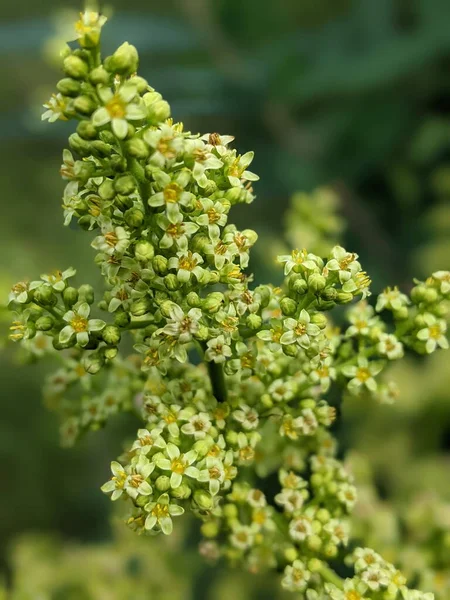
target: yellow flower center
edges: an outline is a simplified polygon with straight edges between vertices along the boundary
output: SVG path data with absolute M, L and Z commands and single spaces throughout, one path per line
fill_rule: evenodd
M 168 203 L 176 203 L 182 190 L 182 188 L 176 183 L 169 183 L 164 189 L 164 193 L 163 191 L 165 202 Z
M 178 223 L 176 224 L 171 224 L 167 227 L 166 232 L 169 235 L 174 238 L 178 238 L 182 236 L 184 232 L 184 224 L 182 223 Z
M 118 238 L 117 234 L 113 231 L 105 234 L 104 237 L 106 244 L 111 247 L 115 247 L 118 242 Z
M 345 594 L 345 600 L 361 600 L 361 596 L 357 591 L 353 590 L 351 590 Z
M 197 261 L 192 254 L 192 252 L 188 252 L 188 254 L 180 259 L 179 262 L 179 268 L 184 270 L 191 271 L 197 266 Z
M 162 518 L 170 516 L 169 515 L 169 509 L 167 504 L 160 504 L 158 502 L 152 510 L 152 515 L 156 517 L 159 521 Z
M 441 336 L 441 327 L 440 329 L 439 325 L 434 325 L 430 327 L 429 328 L 429 334 L 431 339 L 438 340 Z
M 138 488 L 141 483 L 143 482 L 143 478 L 142 476 L 138 474 L 135 474 L 131 476 L 129 480 L 130 481 L 130 485 L 135 488 Z
M 341 270 L 345 270 L 356 258 L 356 255 L 353 253 L 348 253 L 344 258 L 339 261 L 339 265 Z
M 220 218 L 220 213 L 216 210 L 214 208 L 210 208 L 207 212 L 206 214 L 207 214 L 209 221 L 210 224 L 213 224 L 218 222 Z
M 114 94 L 110 101 L 105 105 L 105 107 L 109 114 L 112 119 L 123 119 L 126 114 L 126 103 L 123 99 L 119 94 Z
M 171 466 L 171 470 L 175 473 L 180 474 L 184 474 L 185 471 L 187 466 L 184 460 L 180 457 L 177 458 L 173 460 L 172 461 Z
M 364 383 L 365 382 L 371 377 L 371 374 L 368 368 L 364 367 L 360 367 L 357 372 L 356 378 L 360 381 Z
M 306 327 L 304 324 L 298 323 L 294 329 L 294 331 L 297 336 L 301 336 L 305 334 L 306 334 Z
M 85 318 L 78 315 L 76 315 L 70 322 L 70 324 L 73 330 L 77 333 L 86 332 L 88 329 L 88 320 Z
M 210 479 L 220 479 L 221 475 L 221 473 L 218 467 L 213 467 L 209 469 L 209 473 Z

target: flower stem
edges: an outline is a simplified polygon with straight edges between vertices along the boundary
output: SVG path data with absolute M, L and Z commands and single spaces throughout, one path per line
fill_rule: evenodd
M 205 361 L 206 363 L 214 397 L 216 398 L 218 402 L 225 402 L 227 399 L 227 390 L 225 376 L 222 364 L 211 361 Z M 204 355 L 206 349 L 206 345 L 204 342 L 200 342 L 200 346 L 203 354 Z
M 343 589 L 343 582 L 342 578 L 329 567 L 327 565 L 323 564 L 318 572 L 325 581 L 334 585 L 341 590 Z

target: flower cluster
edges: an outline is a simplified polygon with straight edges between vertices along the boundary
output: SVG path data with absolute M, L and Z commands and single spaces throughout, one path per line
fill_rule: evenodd
M 283 588 L 304 593 L 309 600 L 329 597 L 339 600 L 418 598 L 385 562 L 378 570 L 361 570 L 357 561 L 355 578 L 342 582 L 326 563 L 340 557 L 350 537 L 349 516 L 357 497 L 353 481 L 338 458 L 335 440 L 330 429 L 339 414 L 341 392 L 360 397 L 370 395 L 386 399 L 391 389 L 379 377 L 390 361 L 401 358 L 406 348 L 425 354 L 448 346 L 445 330 L 450 292 L 449 273 L 440 271 L 413 288 L 410 299 L 395 288 L 384 291 L 373 306 L 368 302 L 370 281 L 356 255 L 335 244 L 323 257 L 301 248 L 278 258 L 285 274 L 282 286 L 254 285 L 245 270 L 258 235 L 251 229 L 239 230 L 228 218 L 233 205 L 253 202 L 252 183 L 259 178 L 249 170 L 254 153 L 239 154 L 231 145 L 234 137 L 219 134 L 193 135 L 171 119 L 168 103 L 137 74 L 138 51 L 127 43 L 102 61 L 99 45 L 104 16 L 87 12 L 77 25 L 78 49 L 66 53 L 63 64 L 65 77 L 57 83 L 58 94 L 49 102 L 43 118 L 77 120 L 77 128 L 63 154 L 62 177 L 68 181 L 63 196 L 64 224 L 74 221 L 92 234 L 95 260 L 105 281 L 105 291 L 96 303 L 91 285 L 72 286 L 73 268 L 15 285 L 9 303 L 17 314 L 10 336 L 36 354 L 43 349 L 62 355 L 63 367 L 46 381 L 47 402 L 62 414 L 64 440 L 69 444 L 85 431 L 102 426 L 112 413 L 133 410 L 141 420 L 134 443 L 111 465 L 112 477 L 101 489 L 115 500 L 125 500 L 129 508 L 128 525 L 138 533 L 171 534 L 175 518 L 192 511 L 203 521 L 203 555 L 224 555 L 256 572 L 267 567 L 284 571 Z M 348 326 L 338 330 L 329 315 L 330 310 L 357 301 L 347 312 Z M 280 488 L 273 498 L 263 491 L 265 476 L 277 474 Z M 123 339 L 131 340 L 135 352 L 124 358 L 119 351 Z M 102 311 L 103 319 L 96 318 L 90 309 Z M 386 321 L 382 318 L 385 311 L 393 313 Z

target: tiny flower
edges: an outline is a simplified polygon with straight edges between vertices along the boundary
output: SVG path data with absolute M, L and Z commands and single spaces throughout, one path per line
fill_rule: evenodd
M 331 251 L 331 257 L 324 267 L 330 271 L 337 271 L 340 283 L 343 284 L 354 276 L 361 270 L 361 264 L 357 261 L 358 255 L 354 253 L 348 253 L 345 249 L 340 246 L 335 246 Z
M 209 485 L 209 493 L 214 496 L 218 494 L 221 486 L 224 483 L 226 475 L 224 464 L 220 458 L 208 456 L 206 460 L 206 468 L 201 470 L 198 475 L 198 481 L 208 483 Z
M 41 119 L 43 120 L 47 120 L 51 123 L 57 120 L 68 120 L 64 112 L 67 110 L 67 99 L 59 93 L 57 94 L 53 94 L 49 101 L 43 105 L 47 110 L 42 114 Z
M 154 463 L 150 462 L 144 454 L 140 454 L 137 460 L 134 461 L 130 466 L 125 485 L 125 490 L 131 498 L 136 499 L 140 495 L 148 496 L 152 494 L 152 489 L 147 479 L 153 471 L 155 467 Z
M 382 333 L 380 336 L 380 340 L 377 345 L 377 349 L 380 354 L 392 360 L 394 360 L 403 357 L 403 344 L 397 339 L 395 335 Z
M 207 349 L 205 353 L 205 358 L 210 361 L 217 363 L 221 363 L 226 361 L 232 354 L 230 346 L 226 344 L 224 335 L 219 335 L 218 337 L 212 339 L 207 342 Z
M 392 288 L 388 287 L 377 297 L 376 310 L 378 313 L 385 309 L 397 311 L 409 304 L 409 298 L 405 294 L 401 293 L 397 287 Z
M 382 367 L 379 363 L 369 362 L 365 357 L 358 357 L 357 366 L 352 365 L 343 367 L 342 372 L 346 377 L 351 378 L 348 384 L 348 387 L 351 392 L 356 393 L 364 385 L 369 391 L 374 392 L 377 390 L 377 383 L 374 378 L 382 369 Z
M 247 550 L 252 546 L 254 542 L 255 532 L 254 528 L 238 523 L 233 526 L 233 531 L 230 537 L 230 541 L 231 545 L 238 549 L 243 550 Z
M 289 526 L 289 533 L 292 539 L 296 541 L 302 542 L 313 533 L 313 530 L 311 520 L 304 516 L 300 516 L 290 521 Z
M 214 202 L 208 198 L 200 199 L 201 210 L 202 208 L 202 214 L 195 218 L 196 223 L 202 227 L 207 227 L 209 236 L 212 241 L 217 243 L 219 241 L 220 233 L 220 228 L 225 226 L 227 221 L 227 214 L 230 207 L 220 202 Z
M 150 196 L 148 202 L 149 206 L 154 207 L 164 206 L 168 220 L 172 223 L 176 223 L 180 210 L 180 206 L 185 207 L 189 206 L 194 198 L 194 195 L 184 189 L 189 182 L 191 177 L 190 172 L 185 169 L 176 174 L 173 179 L 168 174 L 161 170 L 155 170 L 153 176 L 156 181 L 162 190 Z
M 160 496 L 156 502 L 151 502 L 145 505 L 144 509 L 148 514 L 145 521 L 145 530 L 151 530 L 158 526 L 161 530 L 163 534 L 168 535 L 172 534 L 173 526 L 172 517 L 181 515 L 184 513 L 184 509 L 180 506 L 176 504 L 170 504 L 169 494 L 165 493 Z
M 426 313 L 424 316 L 424 320 L 427 326 L 427 327 L 421 329 L 417 334 L 417 338 L 421 341 L 425 342 L 425 348 L 427 353 L 432 353 L 439 347 L 443 349 L 449 349 L 449 344 L 445 335 L 447 327 L 446 323 L 443 319 L 438 319 L 433 315 Z
M 292 565 L 287 565 L 284 572 L 284 576 L 281 582 L 283 588 L 289 591 L 296 592 L 305 590 L 308 584 L 311 574 L 307 569 L 304 563 L 300 560 L 295 560 Z
M 122 226 L 109 229 L 105 229 L 101 236 L 97 236 L 93 241 L 91 245 L 95 249 L 105 253 L 105 254 L 110 255 L 116 253 L 120 254 L 124 253 L 128 246 L 130 241 L 130 234 Z
M 168 458 L 157 458 L 156 463 L 159 469 L 171 471 L 170 484 L 172 488 L 176 488 L 180 486 L 182 482 L 183 476 L 185 476 L 197 479 L 199 475 L 199 470 L 195 467 L 191 466 L 195 461 L 197 457 L 197 454 L 193 449 L 185 454 L 181 454 L 179 448 L 174 444 L 168 443 L 165 450 Z
M 312 254 L 307 253 L 306 249 L 300 250 L 297 249 L 292 251 L 291 255 L 282 255 L 277 258 L 278 262 L 285 264 L 284 273 L 286 276 L 294 269 L 294 272 L 299 272 L 303 269 L 310 270 L 314 270 L 318 268 L 318 257 Z
M 155 428 L 150 431 L 147 429 L 138 429 L 138 438 L 133 444 L 131 448 L 132 452 L 134 450 L 141 454 L 146 455 L 154 448 L 162 449 L 166 447 L 166 442 L 161 436 L 162 430 L 158 428 Z
M 248 152 L 234 159 L 227 169 L 228 178 L 232 186 L 236 186 L 237 187 L 241 186 L 241 179 L 249 181 L 256 181 L 260 178 L 257 175 L 247 170 L 246 170 L 252 161 L 254 157 L 254 152 Z
M 285 331 L 280 339 L 280 344 L 291 344 L 296 343 L 304 348 L 308 348 L 311 343 L 310 337 L 317 337 L 320 333 L 320 328 L 316 325 L 310 323 L 310 315 L 306 310 L 302 309 L 298 320 L 291 318 L 284 319 L 283 326 Z
M 169 269 L 173 269 L 177 271 L 177 279 L 182 283 L 188 283 L 193 275 L 195 275 L 197 281 L 201 281 L 204 269 L 199 265 L 203 263 L 203 258 L 196 252 L 192 253 L 190 250 L 186 252 L 181 251 L 177 252 L 177 256 L 170 258 L 168 264 Z
M 110 481 L 109 481 L 102 486 L 101 489 L 104 493 L 108 493 L 112 492 L 111 500 L 116 501 L 123 493 L 127 476 L 126 472 L 120 463 L 113 461 L 111 464 L 111 469 L 113 476 Z
M 98 90 L 98 94 L 104 105 L 96 110 L 92 116 L 92 122 L 96 127 L 100 127 L 110 123 L 113 133 L 120 139 L 124 139 L 128 132 L 128 121 L 139 120 L 146 118 L 146 110 L 143 102 L 135 103 L 131 102 L 137 97 L 137 89 L 133 83 L 127 82 L 114 92 L 109 88 L 101 86 Z
M 257 428 L 259 423 L 258 412 L 254 409 L 246 405 L 241 405 L 241 408 L 232 412 L 232 415 L 235 420 L 241 424 L 243 428 L 249 430 Z
M 62 329 L 59 335 L 60 342 L 64 344 L 70 341 L 75 334 L 77 343 L 81 346 L 86 346 L 89 341 L 89 333 L 101 331 L 105 327 L 106 323 L 102 320 L 96 319 L 88 319 L 90 312 L 90 306 L 86 303 L 82 303 L 76 309 L 66 312 L 63 318 L 68 324 Z
M 445 296 L 450 293 L 450 271 L 441 271 L 433 272 L 432 277 L 438 283 L 440 292 Z
M 173 304 L 169 313 L 170 317 L 166 325 L 160 330 L 157 333 L 161 332 L 169 336 L 177 339 L 181 343 L 186 343 L 192 340 L 193 335 L 199 330 L 199 323 L 202 317 L 202 313 L 200 309 L 194 308 L 190 309 L 186 315 L 181 308 L 177 304 Z
M 54 273 L 47 275 L 41 275 L 41 279 L 47 283 L 55 290 L 59 292 L 63 291 L 66 286 L 66 280 L 72 277 L 76 274 L 76 270 L 72 267 L 64 271 L 55 271 Z
M 283 508 L 285 512 L 290 514 L 295 513 L 301 510 L 305 500 L 304 494 L 299 491 L 294 489 L 290 489 L 286 488 L 279 493 L 275 496 L 275 502 Z
M 188 422 L 181 427 L 181 431 L 186 435 L 192 435 L 196 439 L 204 439 L 206 436 L 212 425 L 210 418 L 208 414 L 204 412 L 200 412 L 189 417 Z
M 188 239 L 198 230 L 199 226 L 192 222 L 184 222 L 182 213 L 178 213 L 173 218 L 173 223 L 163 214 L 157 215 L 157 223 L 164 233 L 159 243 L 160 248 L 164 250 L 170 248 L 174 245 L 184 252 L 188 251 Z

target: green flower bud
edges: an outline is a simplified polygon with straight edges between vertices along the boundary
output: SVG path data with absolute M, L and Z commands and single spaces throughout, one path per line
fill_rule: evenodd
M 164 300 L 160 305 L 160 310 L 163 317 L 168 318 L 170 317 L 171 311 L 174 305 L 174 302 L 170 300 Z
M 201 306 L 201 299 L 199 295 L 195 292 L 189 292 L 186 297 L 187 304 L 192 308 L 197 308 Z
M 323 290 L 326 286 L 326 278 L 321 275 L 317 273 L 314 273 L 309 276 L 308 281 L 308 287 L 313 293 L 317 293 Z
M 262 324 L 262 317 L 256 314 L 252 313 L 247 316 L 246 320 L 246 324 L 249 329 L 254 330 L 258 330 L 260 329 Z
M 124 311 L 117 311 L 115 315 L 114 320 L 114 324 L 119 327 L 125 327 L 129 325 L 131 319 L 129 313 L 128 313 Z
M 261 300 L 261 307 L 263 308 L 267 307 L 271 299 L 271 292 L 269 286 L 263 285 L 256 287 L 255 292 L 260 296 Z
M 422 285 L 415 286 L 411 291 L 411 297 L 412 301 L 416 304 L 426 301 L 427 290 L 428 288 L 424 285 L 420 284 Z
M 328 324 L 328 320 L 326 316 L 322 313 L 314 313 L 311 317 L 311 323 L 317 325 L 320 329 L 324 329 L 327 325 Z
M 295 357 L 298 355 L 298 349 L 299 351 L 298 345 L 294 344 L 289 344 L 287 345 L 283 345 L 282 348 L 283 352 L 286 356 Z
M 298 553 L 295 547 L 290 547 L 285 549 L 284 554 L 286 560 L 290 563 L 294 562 L 298 557 Z
M 160 290 L 156 291 L 154 298 L 156 303 L 159 306 L 164 302 L 168 300 L 169 296 L 167 292 L 165 291 L 158 291 Z
M 220 292 L 212 292 L 204 299 L 202 303 L 202 307 L 204 311 L 210 314 L 216 313 L 222 305 L 224 301 L 224 295 Z
M 330 512 L 326 509 L 325 508 L 321 508 L 316 512 L 316 517 L 321 523 L 326 524 L 331 518 Z
M 91 122 L 86 120 L 81 120 L 77 127 L 77 132 L 82 139 L 87 140 L 91 140 L 96 139 L 97 135 L 97 130 L 95 126 Z
M 135 245 L 134 252 L 136 259 L 142 262 L 147 262 L 153 259 L 154 255 L 154 246 L 149 242 L 145 240 L 139 240 Z
M 307 544 L 308 548 L 314 552 L 318 552 L 322 546 L 322 540 L 319 535 L 312 535 L 307 538 Z
M 136 181 L 132 175 L 125 175 L 115 179 L 114 183 L 114 187 L 117 193 L 126 196 L 134 192 L 136 188 Z
M 126 224 L 130 227 L 137 228 L 141 226 L 144 222 L 145 215 L 140 209 L 136 208 L 131 208 L 125 212 L 124 217 Z
M 125 158 L 118 154 L 115 154 L 111 156 L 110 161 L 110 165 L 113 170 L 113 171 L 122 173 L 126 170 L 127 166 L 127 163 Z
M 81 138 L 77 133 L 72 133 L 68 139 L 70 147 L 77 153 L 82 156 L 86 157 L 91 155 L 91 148 L 89 143 Z
M 97 107 L 96 103 L 89 96 L 85 95 L 81 95 L 76 98 L 73 103 L 73 106 L 77 112 L 82 113 L 80 114 L 88 115 L 92 114 Z
M 133 86 L 134 84 L 139 94 L 142 94 L 147 91 L 151 89 L 146 79 L 140 76 L 135 75 L 132 79 Z
M 320 295 L 323 300 L 328 301 L 333 301 L 336 299 L 337 295 L 337 290 L 333 287 L 328 287 L 323 290 L 322 290 Z
M 68 56 L 64 59 L 63 66 L 64 72 L 70 77 L 76 79 L 82 79 L 86 77 L 88 73 L 88 66 L 86 62 L 77 56 L 72 54 Z
M 334 301 L 327 301 L 321 300 L 319 297 L 317 304 L 317 310 L 320 311 L 328 311 L 334 308 L 336 304 Z
M 306 293 L 308 289 L 308 285 L 306 281 L 302 278 L 297 278 L 292 285 L 292 288 L 297 294 L 302 295 Z
M 263 394 L 261 397 L 261 402 L 264 407 L 269 409 L 273 407 L 273 401 L 270 395 L 268 394 Z
M 214 505 L 213 499 L 210 493 L 205 490 L 199 489 L 194 492 L 193 500 L 201 510 L 207 511 L 212 509 Z
M 90 374 L 97 374 L 101 369 L 104 366 L 105 360 L 103 355 L 97 352 L 96 353 L 92 353 L 84 358 L 83 365 L 86 371 Z
M 122 336 L 118 327 L 114 325 L 108 325 L 103 328 L 102 333 L 102 337 L 105 342 L 110 345 L 118 345 Z
M 87 284 L 84 284 L 79 287 L 79 292 L 80 300 L 84 300 L 85 301 L 89 304 L 93 304 L 95 298 L 94 293 L 94 289 L 91 285 Z
M 432 304 L 436 302 L 438 298 L 438 293 L 436 289 L 432 288 L 427 288 L 425 295 L 424 301 L 428 304 Z
M 103 351 L 103 352 L 105 359 L 110 360 L 112 360 L 117 356 L 118 352 L 118 348 L 116 347 L 111 347 L 109 348 L 105 348 Z
M 175 291 L 180 288 L 180 284 L 176 275 L 174 274 L 169 274 L 164 277 L 164 283 L 166 287 L 169 291 Z
M 81 86 L 79 82 L 74 79 L 70 78 L 65 78 L 60 80 L 57 84 L 57 89 L 62 95 L 72 97 L 76 97 L 80 92 Z
M 165 257 L 161 255 L 158 255 L 154 257 L 152 261 L 152 265 L 154 270 L 157 275 L 163 276 L 167 274 L 168 268 L 168 261 Z
M 105 179 L 101 184 L 98 189 L 99 196 L 104 200 L 111 200 L 115 197 L 116 193 L 114 187 L 113 181 L 110 179 Z
M 149 155 L 149 148 L 147 144 L 140 138 L 134 137 L 126 142 L 126 147 L 129 154 L 134 157 L 140 159 L 146 159 Z
M 115 198 L 115 204 L 120 210 L 124 212 L 129 209 L 133 207 L 133 199 L 129 196 L 125 196 L 118 194 Z
M 47 285 L 42 285 L 34 290 L 34 301 L 38 304 L 45 306 L 55 306 L 57 302 L 57 298 L 53 291 L 51 287 Z
M 225 504 L 223 507 L 223 513 L 226 519 L 231 520 L 236 519 L 238 516 L 238 509 L 236 505 L 232 504 L 228 503 L 230 504 Z
M 108 72 L 103 66 L 99 66 L 94 69 L 90 72 L 89 78 L 91 82 L 95 85 L 108 85 L 110 81 L 111 76 Z
M 292 299 L 288 297 L 284 297 L 281 301 L 280 303 L 280 307 L 284 315 L 291 316 L 295 314 L 297 309 L 298 304 Z
M 313 558 L 309 560 L 307 564 L 308 570 L 314 573 L 321 571 L 323 564 L 321 560 L 316 558 Z
M 394 318 L 397 320 L 405 320 L 408 318 L 409 314 L 408 307 L 404 306 L 399 309 L 394 311 L 393 312 Z
M 323 549 L 323 554 L 328 558 L 332 558 L 336 557 L 338 553 L 338 549 L 336 545 L 331 543 L 328 543 Z
M 112 146 L 106 143 L 101 140 L 95 140 L 90 143 L 90 149 L 93 154 L 100 158 L 110 157 L 112 150 Z
M 204 523 L 203 523 L 201 527 L 201 532 L 204 537 L 209 538 L 216 538 L 219 532 L 219 528 L 218 524 L 214 521 L 208 521 Z
M 148 504 L 148 496 L 144 495 L 139 495 L 134 501 L 136 505 L 142 508 L 147 504 Z
M 124 42 L 107 61 L 107 69 L 113 72 L 126 75 L 130 75 L 136 72 L 138 67 L 139 59 L 138 53 L 135 47 L 127 42 Z
M 171 490 L 171 495 L 175 498 L 182 500 L 189 498 L 191 496 L 192 492 L 191 488 L 187 485 L 187 484 L 183 483 L 178 487 L 176 488 Z
M 147 108 L 149 107 L 156 102 L 162 100 L 162 95 L 154 90 L 148 92 L 143 96 L 143 100 Z
M 209 329 L 207 326 L 203 325 L 199 327 L 199 328 L 195 335 L 196 339 L 200 341 L 204 341 L 208 340 L 209 336 Z
M 168 476 L 162 475 L 157 478 L 155 482 L 155 486 L 157 490 L 163 493 L 170 489 L 170 479 Z
M 418 314 L 414 319 L 414 324 L 419 328 L 423 328 L 427 327 L 427 325 L 423 314 Z
M 52 329 L 54 325 L 54 318 L 50 316 L 43 316 L 39 318 L 38 318 L 35 324 L 36 330 L 41 331 L 48 331 Z
M 169 118 L 171 113 L 170 109 L 170 105 L 164 100 L 160 100 L 152 104 L 148 108 L 148 120 L 150 123 L 155 125 L 163 122 Z
M 71 308 L 78 300 L 79 294 L 77 289 L 73 287 L 67 287 L 63 292 L 62 296 L 63 298 L 64 303 L 66 307 Z
M 336 303 L 340 304 L 344 304 L 348 303 L 352 301 L 354 297 L 352 293 L 348 292 L 346 292 L 338 291 L 336 297 Z
M 132 315 L 137 317 L 145 315 L 151 308 L 151 303 L 150 299 L 146 298 L 142 298 L 136 301 L 131 304 L 130 311 Z

